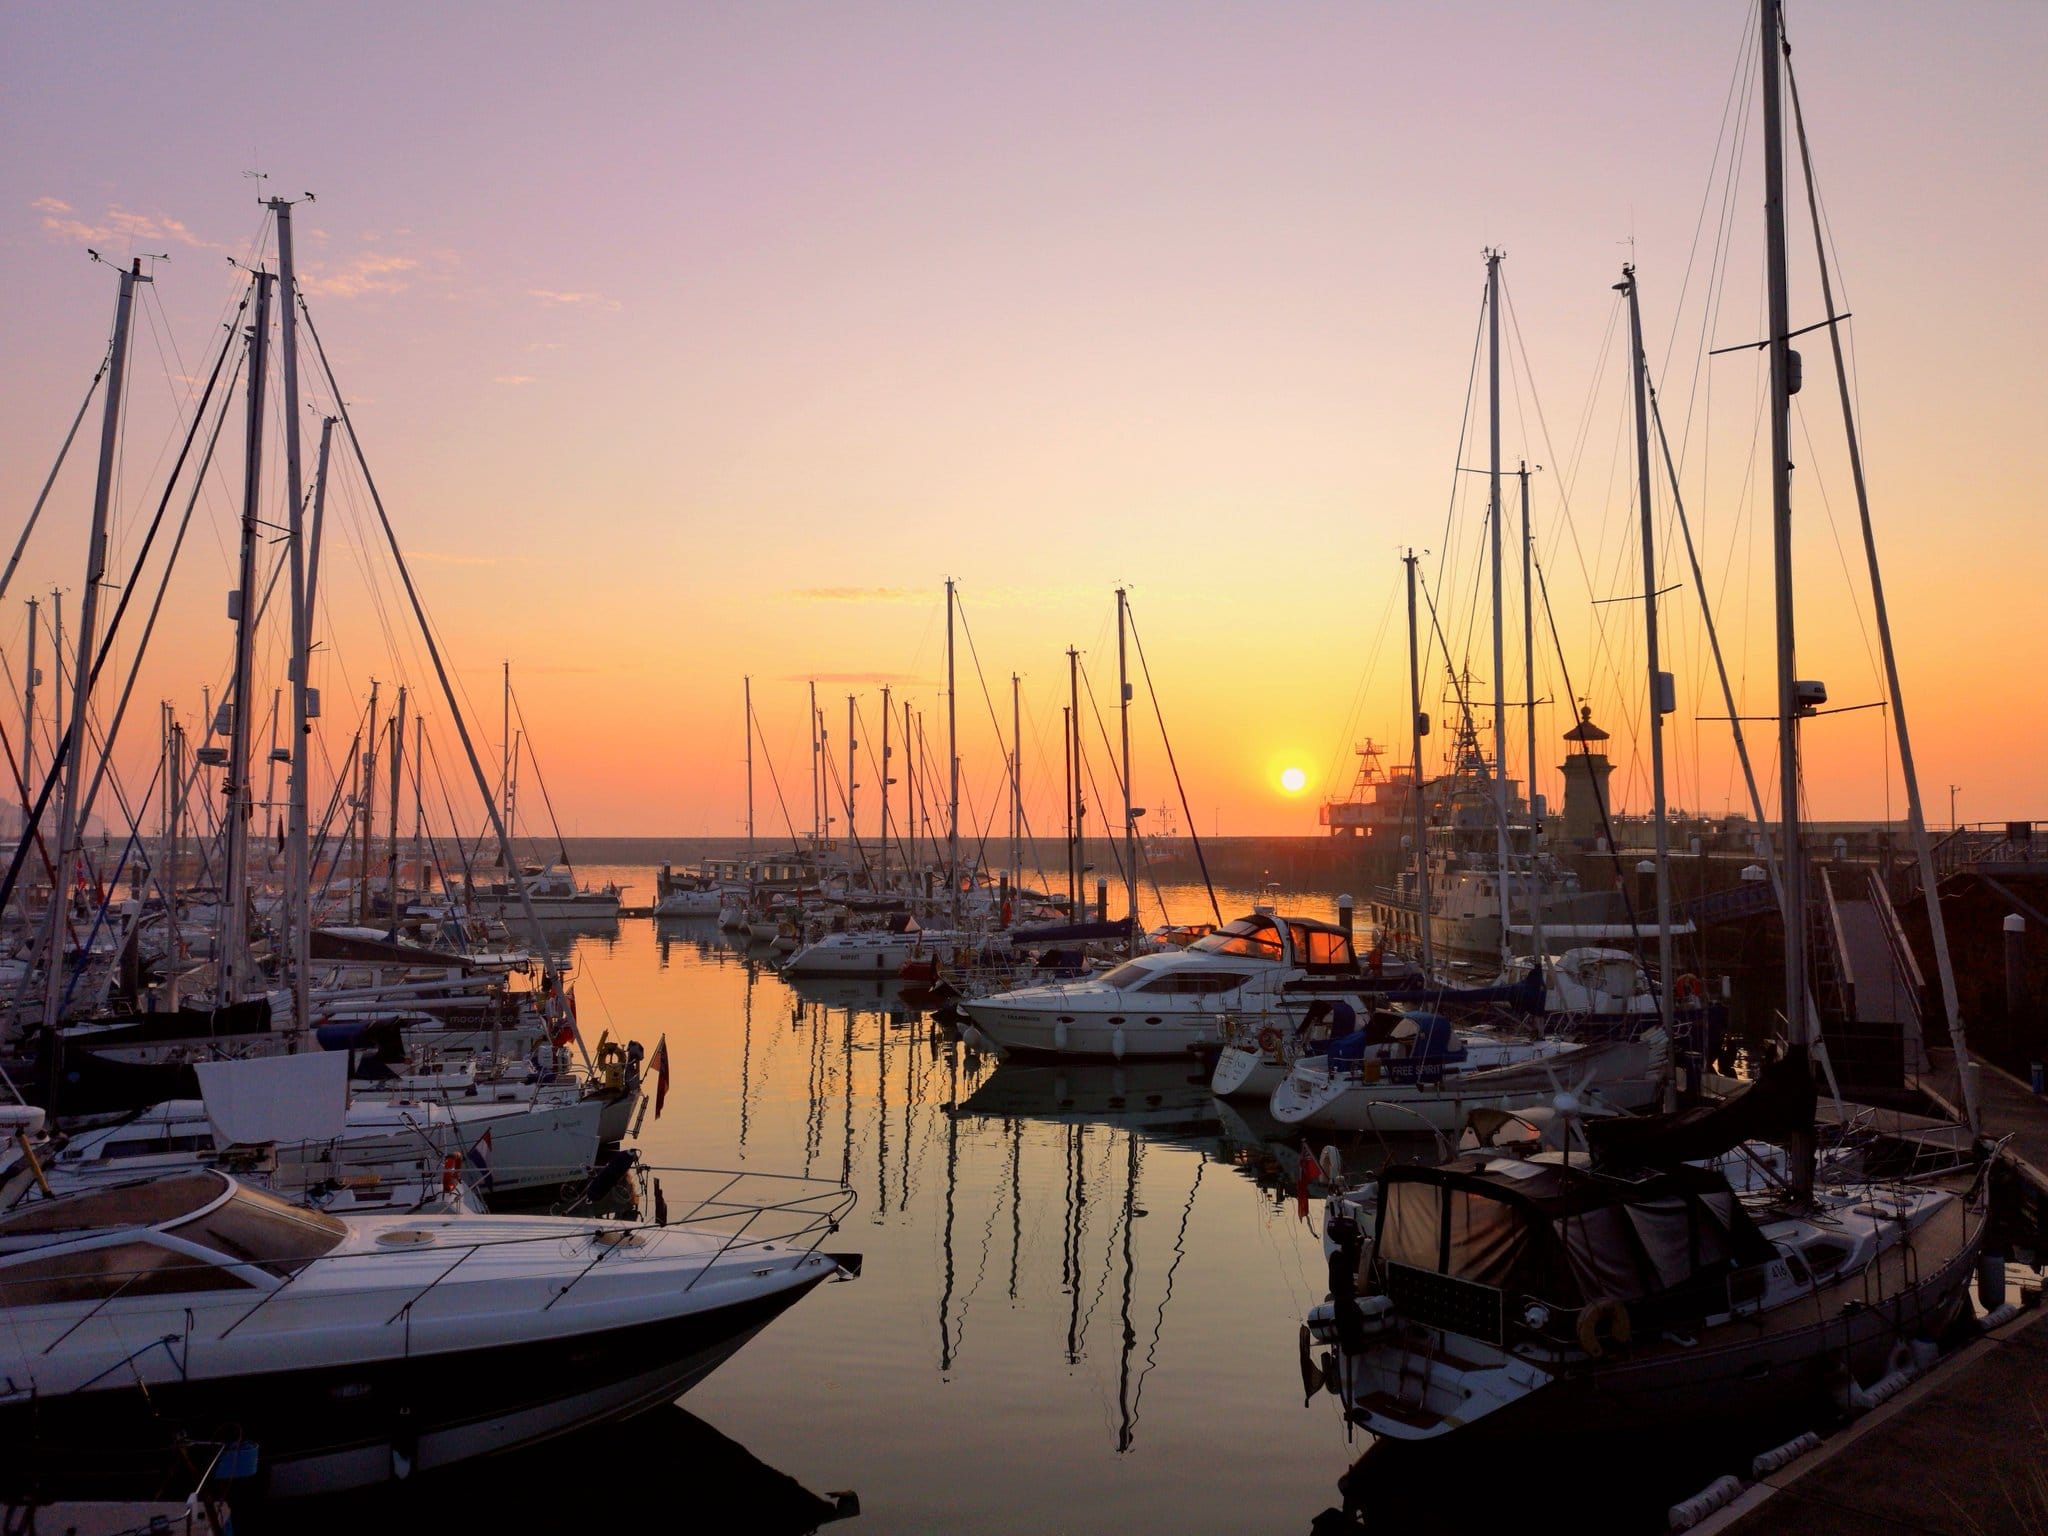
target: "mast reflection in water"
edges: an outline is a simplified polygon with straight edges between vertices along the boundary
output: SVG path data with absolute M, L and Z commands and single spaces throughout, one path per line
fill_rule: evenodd
M 1303 1413 L 1296 1343 L 1300 1316 L 1326 1289 L 1319 1241 L 1293 1201 L 1298 1149 L 1259 1113 L 1218 1106 L 1193 1061 L 1052 1068 L 997 1062 L 907 1002 L 895 982 L 781 979 L 766 948 L 737 947 L 709 921 L 622 920 L 618 938 L 576 947 L 582 1025 L 651 1043 L 666 1030 L 676 1073 L 665 1116 L 642 1127 L 649 1164 L 838 1175 L 856 1190 L 863 1284 L 826 1288 L 689 1396 L 688 1409 L 811 1489 L 858 1488 L 862 1530 L 1108 1528 L 1134 1532 L 1305 1528 L 1360 1452 L 1325 1411 Z M 645 871 L 591 869 L 585 878 L 645 883 Z M 1354 1169 L 1370 1167 L 1373 1153 L 1349 1153 Z

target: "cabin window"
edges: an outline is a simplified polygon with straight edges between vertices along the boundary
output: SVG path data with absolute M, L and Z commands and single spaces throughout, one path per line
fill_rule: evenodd
M 1137 987 L 1152 977 L 1154 973 L 1152 967 L 1142 962 L 1132 961 L 1116 967 L 1102 976 L 1101 981 L 1104 986 L 1121 989 Z
M 1352 941 L 1344 933 L 1321 930 L 1308 930 L 1305 935 L 1306 943 L 1300 946 L 1301 957 L 1306 965 L 1312 968 L 1325 967 L 1347 969 L 1353 968 L 1356 964 Z
M 249 1283 L 227 1269 L 144 1240 L 63 1251 L 0 1269 L 0 1305 L 15 1307 L 106 1300 L 115 1297 L 165 1295 L 199 1291 L 249 1289 Z
M 1804 1245 L 1803 1256 L 1814 1276 L 1824 1276 L 1839 1268 L 1850 1252 L 1848 1245 L 1832 1240 L 1825 1239 Z
M 1280 932 L 1271 921 L 1262 917 L 1237 919 L 1192 945 L 1191 950 L 1278 961 L 1284 957 Z

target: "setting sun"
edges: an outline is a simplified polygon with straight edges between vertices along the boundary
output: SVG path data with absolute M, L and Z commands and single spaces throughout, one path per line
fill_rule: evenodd
M 1306 786 L 1306 774 L 1299 766 L 1289 766 L 1280 774 L 1280 782 L 1283 789 L 1290 794 L 1299 794 Z

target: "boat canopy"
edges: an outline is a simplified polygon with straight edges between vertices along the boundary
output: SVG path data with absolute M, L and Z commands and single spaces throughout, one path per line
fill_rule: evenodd
M 1604 1298 L 1636 1303 L 1652 1297 L 1672 1298 L 1703 1285 L 1720 1288 L 1731 1270 L 1776 1256 L 1721 1175 L 1684 1166 L 1639 1182 L 1625 1182 L 1556 1163 L 1465 1157 L 1436 1169 L 1394 1164 L 1383 1173 L 1376 1250 L 1379 1261 L 1573 1309 Z
M 1310 973 L 1356 972 L 1358 967 L 1352 936 L 1337 926 L 1308 919 L 1286 918 L 1257 913 L 1233 921 L 1189 945 L 1189 950 L 1293 964 Z

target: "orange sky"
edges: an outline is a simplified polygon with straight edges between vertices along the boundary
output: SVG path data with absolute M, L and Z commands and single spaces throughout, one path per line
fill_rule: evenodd
M 298 215 L 307 290 L 407 552 L 495 764 L 499 660 L 507 656 L 564 828 L 580 833 L 732 833 L 742 819 L 740 676 L 752 674 L 765 747 L 805 823 L 804 679 L 817 677 L 837 747 L 850 690 L 871 722 L 886 680 L 943 730 L 943 579 L 953 576 L 1005 729 L 1009 673 L 1024 674 L 1029 816 L 1054 831 L 1066 646 L 1080 646 L 1104 708 L 1115 696 L 1114 586 L 1127 584 L 1201 829 L 1313 831 L 1316 801 L 1348 783 L 1353 739 L 1401 732 L 1406 694 L 1398 552 L 1418 547 L 1456 653 L 1491 688 L 1480 566 L 1484 480 L 1454 473 L 1488 242 L 1505 246 L 1512 319 L 1503 451 L 1535 462 L 1536 537 L 1573 686 L 1614 734 L 1622 804 L 1645 805 L 1638 609 L 1639 574 L 1624 360 L 1611 333 L 1621 261 L 1639 264 L 1651 353 L 1745 714 L 1773 708 L 1767 530 L 1757 513 L 1756 354 L 1700 355 L 1760 335 L 1759 158 L 1752 124 L 1731 195 L 1716 148 L 1730 91 L 1753 114 L 1740 0 L 1708 6 L 1161 7 L 493 9 L 493 20 L 372 5 L 343 30 L 322 8 L 20 9 L 9 21 L 0 202 L 10 366 L 0 380 L 0 472 L 20 526 L 104 344 L 114 283 L 82 254 L 162 254 L 139 328 L 118 499 L 117 566 L 155 505 L 182 403 L 259 239 L 258 190 L 319 193 Z M 2048 13 L 2037 7 L 1809 4 L 1788 13 L 1850 325 L 1874 504 L 1932 821 L 1999 817 L 2048 814 L 2039 599 L 2048 584 L 2028 432 L 2042 404 L 2040 71 L 2048 62 Z M 1811 335 L 1797 421 L 1801 668 L 1847 705 L 1883 697 L 1824 334 Z M 233 417 L 123 736 L 124 783 L 141 794 L 165 697 L 191 722 L 226 673 L 241 419 Z M 338 761 L 371 676 L 432 688 L 352 467 L 335 476 L 321 660 L 327 756 Z M 1711 811 L 1742 807 L 1694 601 L 1683 589 L 1664 598 L 1679 699 L 1673 801 Z M 1808 729 L 1810 809 L 1823 818 L 1900 812 L 1897 760 L 1875 711 L 1834 716 Z M 0 614 L 0 643 L 20 680 L 25 595 L 78 583 L 98 414 L 93 414 Z M 1000 757 L 962 639 L 962 755 L 978 815 L 1000 794 Z M 1539 629 L 1539 785 L 1552 794 L 1569 701 L 1545 631 Z M 1139 798 L 1157 807 L 1172 790 L 1142 684 L 1134 717 Z M 1819 318 L 1809 232 L 1795 222 L 1794 325 Z M 1511 697 L 1521 668 L 1519 573 L 1511 575 Z M 452 786 L 456 749 L 438 700 L 428 710 Z M 1483 464 L 1483 415 L 1473 412 L 1463 463 Z M 265 704 L 283 652 L 265 634 Z M 762 768 L 759 825 L 781 825 Z

